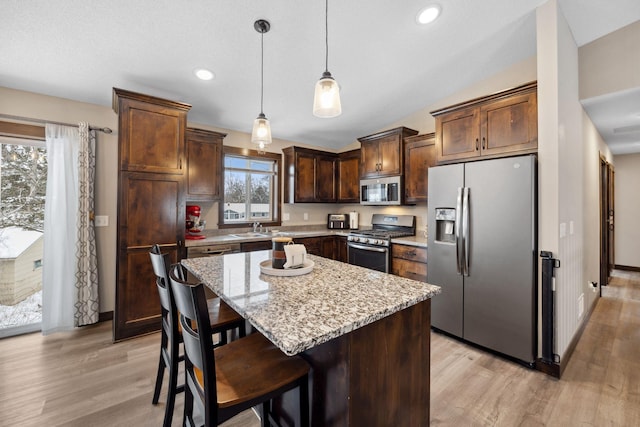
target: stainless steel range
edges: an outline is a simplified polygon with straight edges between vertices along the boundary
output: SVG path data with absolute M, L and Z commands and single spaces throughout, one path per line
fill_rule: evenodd
M 402 215 L 374 214 L 372 218 L 372 229 L 353 231 L 347 236 L 348 260 L 350 264 L 357 265 L 384 272 L 389 272 L 390 250 L 391 239 L 399 237 L 415 235 L 416 227 L 416 218 L 412 215 Z

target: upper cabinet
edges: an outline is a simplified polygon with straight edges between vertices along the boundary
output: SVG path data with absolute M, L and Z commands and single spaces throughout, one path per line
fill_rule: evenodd
M 364 137 L 358 138 L 361 143 L 361 155 L 360 174 L 361 178 L 371 178 L 398 175 L 403 173 L 403 139 L 410 136 L 416 135 L 418 131 L 404 127 L 400 127 Z
M 337 170 L 338 176 L 337 183 L 337 203 L 359 203 L 359 185 L 360 163 L 360 150 L 356 149 L 338 154 L 337 165 Z
M 404 143 L 404 164 L 405 204 L 413 204 L 427 201 L 428 177 L 428 168 L 436 164 L 435 141 L 435 133 L 430 133 L 405 138 Z
M 336 169 L 337 155 L 331 153 L 299 147 L 288 147 L 283 149 L 284 157 L 285 183 L 284 198 L 286 203 L 325 203 L 336 202 L 336 187 L 337 173 Z
M 154 97 L 114 88 L 113 109 L 119 114 L 119 156 L 120 170 L 144 172 L 183 174 L 184 144 L 185 139 L 186 117 L 190 106 L 182 103 L 159 99 Z
M 441 163 L 499 157 L 507 155 L 529 153 L 537 151 L 537 83 L 533 82 L 518 87 L 431 112 L 436 122 L 435 142 L 437 161 Z
M 189 201 L 214 201 L 219 199 L 221 194 L 222 149 L 223 141 L 226 134 L 213 131 L 192 128 L 188 128 L 186 134 L 186 153 L 187 165 L 186 186 L 186 199 Z

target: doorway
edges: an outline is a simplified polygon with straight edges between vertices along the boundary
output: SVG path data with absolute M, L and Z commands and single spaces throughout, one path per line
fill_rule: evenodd
M 46 191 L 47 159 L 44 137 L 35 139 L 30 134 L 19 138 L 14 126 L 7 131 L 7 126 L 0 126 L 0 338 L 41 330 L 42 308 L 42 281 L 44 226 L 44 207 Z
M 606 158 L 600 155 L 600 282 L 601 286 L 606 286 L 608 282 L 615 263 L 614 250 L 614 194 L 615 172 L 613 166 L 607 162 Z

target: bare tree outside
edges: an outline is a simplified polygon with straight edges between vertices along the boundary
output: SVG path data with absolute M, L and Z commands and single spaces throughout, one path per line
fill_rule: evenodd
M 46 192 L 47 164 L 45 148 L 25 145 L 1 144 L 0 181 L 0 228 L 15 226 L 42 232 L 44 228 L 44 207 Z

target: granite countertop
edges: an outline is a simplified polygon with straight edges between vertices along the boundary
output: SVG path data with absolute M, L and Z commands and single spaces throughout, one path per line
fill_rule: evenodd
M 315 265 L 310 273 L 298 276 L 287 277 L 273 276 L 261 273 L 259 262 L 270 259 L 271 250 L 229 254 L 221 256 L 188 259 L 182 260 L 182 264 L 269 339 L 287 355 L 294 355 L 432 297 L 440 292 L 440 287 L 312 255 L 306 255 Z
M 239 243 L 270 240 L 274 237 L 279 236 L 285 236 L 294 238 L 316 237 L 336 235 L 346 237 L 350 232 L 350 230 L 342 230 L 318 229 L 317 230 L 297 231 L 285 231 L 256 233 L 246 232 L 241 232 L 237 233 L 231 232 L 227 234 L 208 235 L 205 239 L 193 240 L 186 240 L 186 247 L 214 245 L 216 244 Z M 403 244 L 427 248 L 427 240 L 421 233 L 420 235 L 397 238 L 392 239 L 392 243 Z

